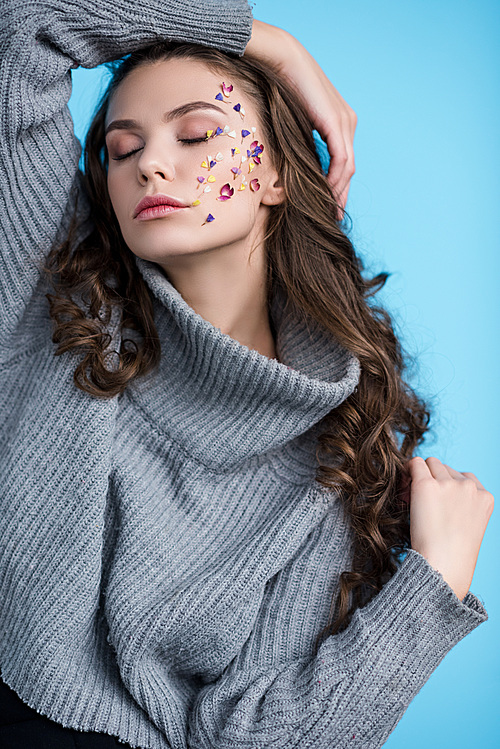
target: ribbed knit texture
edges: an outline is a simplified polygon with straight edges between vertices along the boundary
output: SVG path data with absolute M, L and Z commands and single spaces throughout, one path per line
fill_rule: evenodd
M 77 188 L 80 149 L 66 104 L 71 90 L 70 67 L 92 67 L 163 38 L 202 42 L 242 55 L 251 30 L 251 12 L 243 0 L 196 3 L 184 0 L 51 0 L 22 3 L 4 0 L 0 13 L 1 178 L 0 267 L 0 668 L 3 680 L 34 709 L 67 727 L 108 733 L 143 749 L 327 749 L 381 747 L 414 697 L 449 650 L 488 616 L 480 600 L 470 591 L 462 602 L 422 556 L 411 549 L 394 576 L 341 634 L 327 638 L 314 658 L 313 640 L 325 625 L 341 572 L 350 566 L 352 535 L 337 497 L 314 483 L 316 438 L 324 416 L 353 392 L 359 377 L 359 363 L 316 325 L 304 326 L 277 294 L 272 305 L 279 361 L 271 360 L 231 339 L 194 312 L 155 264 L 136 258 L 137 268 L 150 288 L 162 347 L 161 368 L 111 400 L 98 400 L 75 388 L 72 379 L 76 361 L 72 355 L 54 356 L 48 304 L 36 264 L 66 224 L 69 195 Z M 117 315 L 110 326 L 114 348 L 120 345 Z

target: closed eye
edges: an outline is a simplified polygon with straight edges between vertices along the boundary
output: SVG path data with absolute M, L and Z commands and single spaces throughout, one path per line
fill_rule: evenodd
M 205 136 L 202 137 L 193 139 L 181 139 L 180 142 L 184 144 L 189 144 L 203 142 L 208 140 L 209 139 Z
M 121 156 L 116 157 L 112 157 L 113 160 L 123 160 L 136 153 L 141 150 L 143 149 L 141 148 L 139 148 L 125 154 Z
M 207 140 L 206 136 L 202 137 L 193 139 L 179 139 L 179 143 L 180 142 L 184 144 L 190 144 L 203 142 Z M 129 152 L 121 156 L 117 157 L 113 157 L 113 160 L 123 160 L 140 151 L 143 148 L 139 148 Z

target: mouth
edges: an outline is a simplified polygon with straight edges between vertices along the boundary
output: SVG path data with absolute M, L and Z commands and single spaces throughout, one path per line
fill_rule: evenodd
M 189 207 L 173 197 L 162 194 L 156 194 L 156 195 L 144 197 L 137 205 L 134 212 L 134 217 L 142 220 L 148 218 L 154 218 Z

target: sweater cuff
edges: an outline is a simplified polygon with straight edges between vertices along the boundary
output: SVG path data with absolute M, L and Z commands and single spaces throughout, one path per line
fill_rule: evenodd
M 227 53 L 243 56 L 246 46 L 251 38 L 253 27 L 253 20 L 252 11 L 247 0 L 206 0 L 202 3 L 195 3 L 190 0 L 170 0 L 168 6 L 168 27 L 174 26 L 176 32 L 174 41 L 181 42 L 197 43 L 207 46 L 213 47 Z M 130 12 L 132 17 L 136 17 L 139 12 L 136 0 L 123 0 L 125 9 L 130 4 Z M 146 28 L 150 24 L 146 13 L 143 21 Z
M 382 589 L 366 606 L 355 611 L 348 627 L 336 636 L 328 638 L 323 645 L 323 658 L 331 657 L 333 672 L 337 663 L 349 663 L 350 674 L 360 674 L 367 668 L 366 659 L 369 652 L 371 661 L 370 670 L 373 676 L 377 669 L 377 663 L 383 663 L 389 689 L 404 705 L 408 705 L 448 652 L 471 631 L 489 618 L 481 601 L 470 590 L 461 602 L 439 571 L 432 567 L 420 553 L 410 548 L 400 567 Z M 329 685 L 325 682 L 323 697 L 329 693 Z

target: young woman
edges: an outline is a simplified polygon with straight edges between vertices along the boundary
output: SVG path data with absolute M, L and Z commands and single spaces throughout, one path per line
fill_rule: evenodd
M 182 19 L 165 20 L 165 9 L 107 4 L 80 0 L 69 15 L 56 1 L 31 20 L 29 54 L 23 52 L 26 29 L 21 11 L 12 11 L 10 53 L 4 56 L 2 75 L 12 84 L 4 106 L 3 197 L 8 209 L 2 228 L 3 382 L 2 483 L 2 689 L 4 746 L 108 746 L 117 738 L 133 747 L 380 747 L 445 654 L 488 615 L 469 587 L 494 500 L 473 474 L 461 474 L 434 458 L 409 460 L 427 428 L 428 411 L 403 379 L 403 357 L 388 316 L 369 301 L 385 277 L 367 279 L 341 224 L 350 167 L 338 169 L 335 199 L 315 149 L 310 117 L 301 99 L 254 47 L 243 58 L 210 49 L 208 42 L 223 38 L 228 53 L 241 53 L 246 43 L 207 15 L 193 28 L 196 12 L 182 5 Z M 77 173 L 78 156 L 66 107 L 70 66 L 95 64 L 130 53 L 119 66 L 87 134 L 85 176 Z M 206 45 L 164 43 L 187 36 Z

